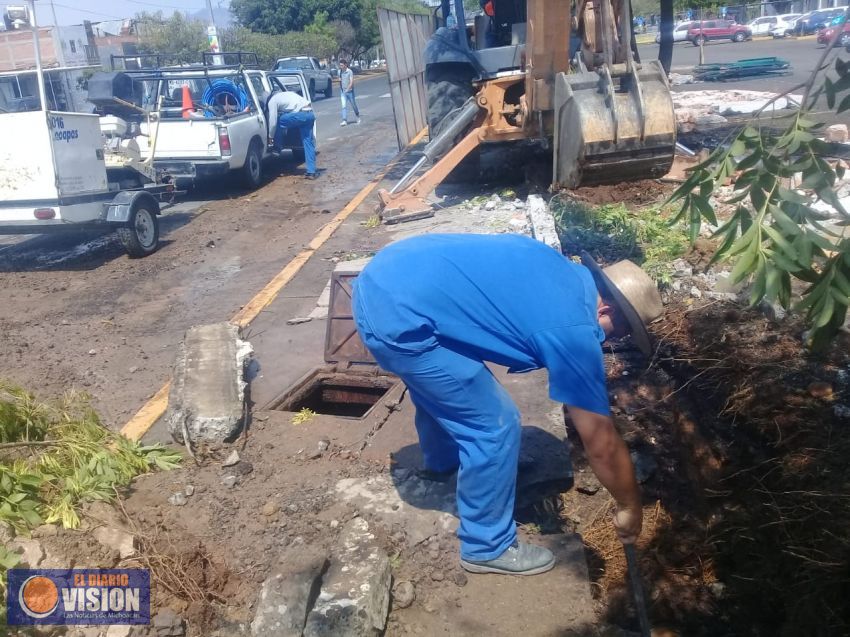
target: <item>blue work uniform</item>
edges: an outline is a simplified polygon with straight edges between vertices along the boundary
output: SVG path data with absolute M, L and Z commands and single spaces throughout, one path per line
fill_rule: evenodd
M 604 335 L 597 318 L 597 289 L 590 272 L 537 240 L 517 235 L 424 235 L 396 242 L 379 251 L 354 282 L 353 312 L 360 337 L 381 367 L 401 377 L 416 408 L 415 423 L 426 468 L 442 472 L 458 468 L 457 503 L 461 523 L 458 532 L 463 560 L 495 559 L 517 540 L 513 517 L 520 438 L 520 415 L 513 401 L 483 362 L 491 362 L 508 367 L 513 373 L 547 368 L 551 399 L 607 416 L 609 407 L 601 345 Z

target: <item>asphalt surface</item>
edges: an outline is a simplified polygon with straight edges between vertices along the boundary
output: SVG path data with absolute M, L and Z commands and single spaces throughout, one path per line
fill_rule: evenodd
M 731 82 L 712 84 L 729 84 L 739 88 L 770 91 L 785 90 L 808 79 L 825 49 L 813 37 L 799 39 L 791 38 L 778 39 L 762 38 L 739 43 L 724 40 L 708 42 L 705 46 L 705 63 L 714 63 L 735 62 L 743 59 L 765 57 L 779 57 L 790 62 L 790 71 L 787 75 L 758 77 Z M 687 72 L 688 69 L 700 63 L 699 57 L 700 49 L 689 42 L 675 43 L 673 58 L 673 71 Z M 637 47 L 642 59 L 657 59 L 659 46 L 653 43 Z M 685 85 L 684 91 L 690 88 L 706 88 L 702 85 Z M 831 54 L 833 58 L 839 52 L 847 56 L 843 49 L 838 48 Z

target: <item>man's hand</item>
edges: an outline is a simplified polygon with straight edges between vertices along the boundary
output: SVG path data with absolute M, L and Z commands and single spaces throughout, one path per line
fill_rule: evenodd
M 635 543 L 641 531 L 642 525 L 642 509 L 618 508 L 614 517 L 613 523 L 616 531 L 622 543 L 627 544 L 631 544 Z
M 642 522 L 642 511 L 641 498 L 628 449 L 613 424 L 612 418 L 567 405 L 571 418 L 584 445 L 587 457 L 592 469 L 603 486 L 605 486 L 617 502 L 617 512 L 614 519 L 614 525 L 618 535 L 623 543 L 634 543 L 641 530 Z

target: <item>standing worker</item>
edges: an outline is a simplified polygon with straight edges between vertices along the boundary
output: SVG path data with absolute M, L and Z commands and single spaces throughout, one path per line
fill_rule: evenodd
M 555 556 L 544 547 L 518 542 L 513 516 L 520 441 L 520 413 L 484 362 L 506 366 L 514 373 L 547 368 L 551 399 L 564 403 L 584 445 L 592 470 L 618 503 L 613 526 L 623 543 L 634 543 L 643 525 L 641 499 L 628 449 L 613 424 L 610 414 L 601 342 L 630 334 L 644 353 L 650 352 L 650 339 L 644 323 L 656 319 L 663 311 L 658 290 L 646 273 L 627 260 L 603 270 L 586 253 L 580 266 L 539 241 L 519 235 L 424 235 L 395 243 L 378 252 L 354 283 L 353 311 L 359 335 L 380 366 L 403 379 L 416 410 L 415 422 L 426 471 L 433 479 L 448 478 L 456 471 L 461 564 L 469 572 L 532 575 L 552 569 Z
M 268 122 L 276 122 L 274 136 L 274 149 L 279 152 L 282 148 L 285 129 L 290 128 L 299 130 L 305 157 L 306 170 L 305 177 L 309 179 L 317 179 L 316 157 L 315 142 L 313 130 L 316 119 L 309 100 L 295 92 L 284 90 L 276 92 L 268 99 Z
M 345 126 L 348 124 L 347 111 L 347 105 L 350 102 L 356 117 L 356 125 L 361 123 L 358 107 L 356 103 L 354 91 L 354 75 L 348 64 L 348 60 L 340 59 L 339 64 L 341 69 L 340 74 L 340 93 L 342 113 L 342 117 L 341 126 Z

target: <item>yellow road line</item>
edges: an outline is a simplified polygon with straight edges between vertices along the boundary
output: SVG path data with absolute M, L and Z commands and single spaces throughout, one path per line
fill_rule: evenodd
M 337 229 L 366 198 L 400 160 L 401 153 L 389 163 L 349 201 L 347 205 L 329 222 L 323 226 L 306 247 L 297 255 L 259 292 L 229 321 L 241 327 L 249 325 L 279 294 L 282 289 L 288 284 L 314 254 L 333 234 Z M 120 430 L 123 435 L 133 440 L 139 440 L 166 411 L 170 384 L 169 380 L 151 399 L 150 398 Z M 409 146 L 419 143 L 428 131 L 425 127 L 411 141 Z

